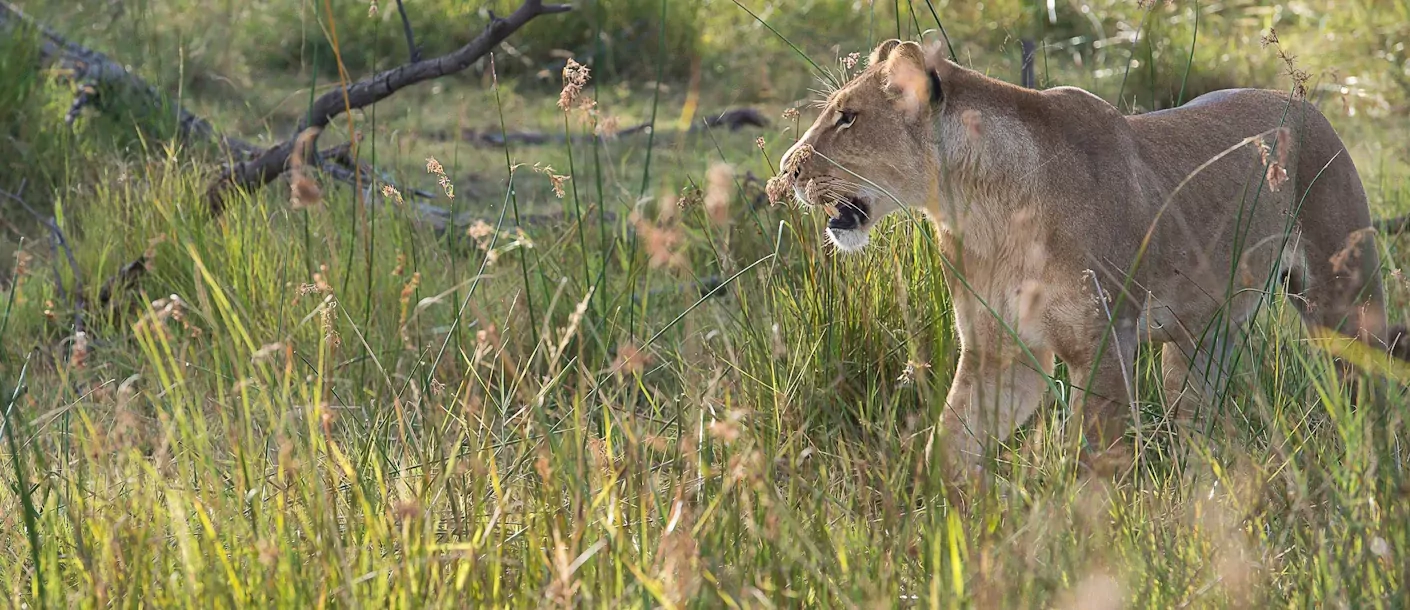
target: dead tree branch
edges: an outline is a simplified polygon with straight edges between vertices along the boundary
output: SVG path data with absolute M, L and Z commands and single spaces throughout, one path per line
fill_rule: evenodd
M 545 4 L 540 0 L 525 0 L 523 4 L 507 18 L 493 17 L 482 33 L 466 45 L 446 55 L 410 63 L 380 73 L 324 94 L 315 101 L 307 117 L 301 120 L 294 132 L 295 136 L 309 127 L 327 127 L 333 119 L 350 109 L 360 109 L 385 99 L 405 87 L 463 71 L 487 54 L 510 35 L 538 16 L 566 12 L 572 9 L 568 5 Z M 296 139 L 291 138 L 249 160 L 240 162 L 221 173 L 207 189 L 207 202 L 213 215 L 218 215 L 222 210 L 226 194 L 234 187 L 252 188 L 267 184 L 284 172 Z
M 109 100 L 123 100 L 128 102 L 133 110 L 155 113 L 176 112 L 178 135 L 185 140 L 213 139 L 224 144 L 236 155 L 245 156 L 258 152 L 260 148 L 240 140 L 220 138 L 212 125 L 204 119 L 170 103 L 159 91 L 102 53 L 71 42 L 26 15 L 6 0 L 0 0 L 0 30 L 8 33 L 28 31 L 38 34 L 40 60 L 47 64 L 55 64 L 76 86 L 76 94 L 65 119 L 71 123 L 77 119 L 83 108 L 92 105 L 102 107 Z
M 412 26 L 402 0 L 396 0 L 397 7 L 403 26 L 404 33 L 407 43 L 410 63 L 420 62 L 421 58 L 420 48 L 415 43 Z

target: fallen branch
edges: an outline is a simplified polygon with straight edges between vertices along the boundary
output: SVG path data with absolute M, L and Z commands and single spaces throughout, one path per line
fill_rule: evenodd
M 701 121 L 704 127 L 714 128 L 723 126 L 727 127 L 732 131 L 737 131 L 746 126 L 765 128 L 769 126 L 770 122 L 763 113 L 756 109 L 748 107 L 725 110 L 718 114 L 707 115 Z M 695 131 L 700 125 L 699 124 L 691 126 L 691 131 Z
M 499 127 L 481 132 L 469 128 L 460 130 L 460 139 L 468 143 L 486 146 L 501 147 L 509 143 L 522 144 L 531 146 L 566 143 L 568 139 L 562 132 L 516 131 L 504 133 Z M 686 133 L 694 133 L 702 129 L 727 128 L 733 133 L 747 126 L 766 128 L 771 124 L 758 109 L 745 107 L 726 110 L 720 113 L 708 115 L 693 124 Z M 588 133 L 576 134 L 571 138 L 574 143 L 608 140 L 649 133 L 652 128 L 651 123 L 643 122 L 621 130 L 610 136 Z M 441 130 L 429 133 L 428 138 L 438 141 L 450 141 L 455 137 L 448 131 Z M 667 134 L 658 131 L 658 138 Z
M 65 118 L 70 124 L 77 119 L 83 108 L 90 106 L 106 106 L 110 101 L 123 100 L 129 103 L 131 110 L 158 113 L 174 111 L 177 117 L 178 135 L 184 140 L 215 140 L 224 144 L 234 155 L 247 156 L 259 151 L 259 147 L 237 139 L 220 138 L 209 122 L 167 101 L 157 90 L 102 53 L 71 42 L 26 15 L 6 0 L 0 0 L 0 30 L 10 35 L 17 31 L 31 31 L 38 34 L 40 59 L 46 64 L 53 64 L 76 85 L 77 92 Z
M 302 119 L 294 131 L 296 135 L 311 127 L 326 128 L 333 119 L 352 109 L 359 109 L 383 100 L 405 87 L 463 71 L 487 54 L 510 35 L 538 16 L 566 12 L 572 9 L 566 5 L 546 5 L 540 0 L 524 0 L 523 4 L 506 19 L 493 16 L 483 32 L 468 44 L 446 55 L 411 63 L 379 73 L 347 86 L 327 92 L 316 100 L 307 116 Z M 220 174 L 207 189 L 207 203 L 213 215 L 220 215 L 227 193 L 234 187 L 252 188 L 263 186 L 284 172 L 295 143 L 294 137 L 268 149 L 251 159 L 237 163 Z
M 522 130 L 505 133 L 498 128 L 482 132 L 467 128 L 460 131 L 460 140 L 472 144 L 495 147 L 501 147 L 508 143 L 520 144 L 533 146 L 564 143 L 568 140 L 562 133 Z M 647 132 L 650 128 L 650 123 L 642 123 L 617 132 L 613 137 L 618 138 Z M 427 139 L 443 142 L 455 140 L 451 132 L 444 130 L 437 130 L 426 135 Z M 588 133 L 573 135 L 573 143 L 609 140 L 607 137 Z

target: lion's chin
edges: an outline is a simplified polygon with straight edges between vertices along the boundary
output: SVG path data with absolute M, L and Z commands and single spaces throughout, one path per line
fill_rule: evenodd
M 846 252 L 857 252 L 863 249 L 869 242 L 869 236 L 867 231 L 856 229 L 836 229 L 828 228 L 827 234 L 831 242 L 840 250 Z

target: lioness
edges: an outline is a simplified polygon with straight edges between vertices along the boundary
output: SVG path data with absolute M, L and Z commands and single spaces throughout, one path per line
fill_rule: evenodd
M 1070 86 L 1031 91 L 984 76 L 944 58 L 940 46 L 890 40 L 876 47 L 865 70 L 828 97 L 816 121 L 785 156 L 771 195 L 791 187 L 797 199 L 829 209 L 828 236 L 840 251 L 860 250 L 879 219 L 906 206 L 922 210 L 936 223 L 962 349 L 942 425 L 951 434 L 950 451 L 972 465 L 986 440 L 1004 440 L 1033 414 L 1048 389 L 1055 356 L 1067 364 L 1089 451 L 1100 453 L 1119 440 L 1132 397 L 1130 379 L 1139 342 L 1162 343 L 1166 396 L 1180 416 L 1219 393 L 1226 381 L 1233 333 L 1281 281 L 1306 322 L 1382 346 L 1389 342 L 1366 195 L 1347 150 L 1324 116 L 1311 105 L 1279 92 L 1247 89 L 1210 92 L 1176 109 L 1126 116 L 1095 95 Z

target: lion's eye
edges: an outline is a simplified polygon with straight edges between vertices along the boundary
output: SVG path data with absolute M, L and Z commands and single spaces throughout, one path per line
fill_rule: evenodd
M 856 119 L 857 113 L 853 111 L 841 110 L 843 111 L 839 111 L 839 116 L 835 125 L 836 127 L 841 128 L 850 127 Z

